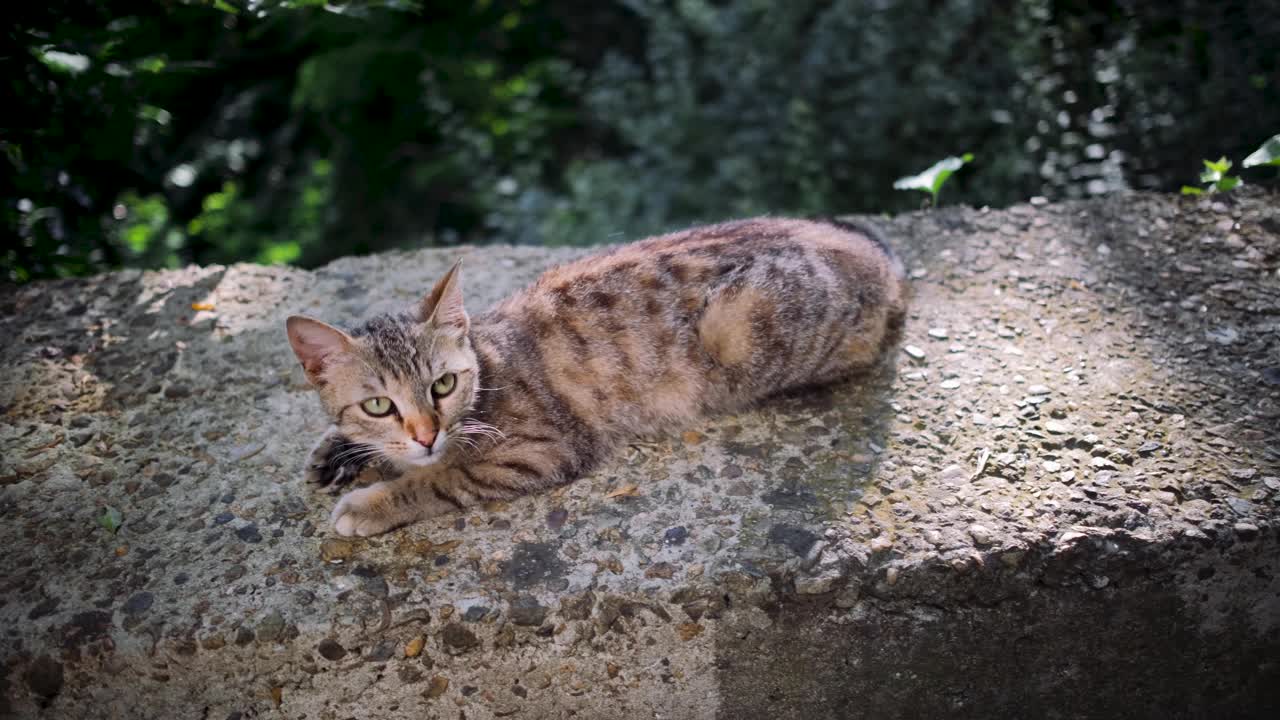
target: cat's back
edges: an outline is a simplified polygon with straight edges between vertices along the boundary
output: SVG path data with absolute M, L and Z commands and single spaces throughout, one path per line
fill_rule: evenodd
M 624 245 L 547 271 L 531 286 L 505 301 L 477 322 L 482 354 L 520 359 L 529 384 L 544 387 L 579 416 L 632 431 L 644 431 L 710 411 L 740 405 L 786 388 L 834 379 L 874 360 L 903 311 L 904 293 L 900 269 L 875 232 L 834 223 L 776 218 L 755 218 L 695 228 Z
M 546 271 L 535 284 L 516 296 L 521 304 L 540 295 L 566 306 L 613 310 L 619 292 L 633 296 L 650 292 L 654 301 L 664 296 L 686 302 L 713 288 L 744 282 L 768 281 L 792 273 L 826 277 L 829 270 L 869 287 L 884 286 L 888 295 L 901 284 L 901 267 L 875 229 L 847 223 L 764 217 L 719 223 L 666 234 L 623 245 Z

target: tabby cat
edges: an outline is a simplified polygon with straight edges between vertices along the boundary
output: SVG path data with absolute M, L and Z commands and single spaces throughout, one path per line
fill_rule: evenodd
M 533 284 L 473 320 L 464 308 L 459 262 L 412 311 L 376 316 L 349 333 L 313 319 L 294 315 L 286 322 L 289 341 L 334 424 L 314 450 L 307 468 L 310 480 L 335 490 L 363 474 L 382 479 L 342 495 L 330 517 L 337 534 L 369 536 L 478 502 L 509 499 L 569 482 L 601 463 L 620 442 L 636 435 L 674 431 L 707 415 L 740 409 L 782 391 L 839 380 L 872 366 L 896 335 L 904 315 L 906 291 L 901 267 L 874 229 L 842 222 L 760 218 L 691 229 L 626 245 L 547 271 Z

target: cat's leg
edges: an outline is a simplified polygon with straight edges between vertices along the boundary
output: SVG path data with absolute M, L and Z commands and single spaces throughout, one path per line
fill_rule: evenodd
M 344 536 L 367 536 L 376 535 L 436 515 L 461 509 L 476 499 L 472 497 L 459 497 L 441 489 L 449 485 L 447 478 L 455 470 L 438 465 L 407 472 L 393 479 L 384 480 L 344 494 L 331 513 L 330 519 L 335 532 Z
M 331 514 L 332 526 L 337 534 L 365 536 L 378 534 L 436 515 L 463 510 L 468 506 L 492 500 L 508 500 L 573 479 L 564 472 L 566 465 L 575 468 L 574 477 L 588 469 L 583 462 L 569 462 L 576 457 L 574 449 L 566 443 L 517 437 L 503 442 L 479 461 L 457 466 L 439 464 L 409 471 L 397 478 L 352 491 L 343 496 Z
M 335 494 L 362 476 L 364 480 L 369 480 L 373 474 L 372 452 L 366 452 L 365 446 L 352 442 L 340 433 L 335 426 L 331 426 L 315 446 L 308 457 L 304 473 L 305 480 L 319 489 L 327 490 L 331 494 Z

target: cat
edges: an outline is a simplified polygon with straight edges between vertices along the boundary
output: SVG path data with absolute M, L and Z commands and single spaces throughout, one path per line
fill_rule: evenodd
M 306 474 L 313 482 L 336 491 L 359 477 L 371 483 L 342 495 L 330 515 L 334 531 L 342 536 L 378 534 L 428 517 L 491 500 L 507 500 L 572 481 L 598 466 L 618 444 L 634 436 L 678 430 L 705 416 L 742 409 L 780 392 L 838 381 L 871 368 L 896 339 L 904 318 L 908 292 L 902 266 L 875 228 L 838 221 L 757 218 L 695 228 L 624 245 L 547 271 L 532 284 L 473 320 L 464 307 L 459 260 L 412 311 L 375 316 L 350 333 L 298 314 L 287 319 L 288 341 L 333 423 L 312 453 Z

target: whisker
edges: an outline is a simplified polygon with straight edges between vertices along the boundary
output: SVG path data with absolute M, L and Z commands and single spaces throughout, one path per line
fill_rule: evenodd
M 379 451 L 377 447 L 370 444 L 355 444 L 345 449 L 328 458 L 330 462 L 338 462 L 351 457 L 362 456 L 369 453 Z
M 368 456 L 373 451 L 366 450 L 357 452 L 347 452 L 331 457 L 326 461 L 330 464 L 353 464 Z
M 390 456 L 381 448 L 373 444 L 360 443 L 347 448 L 327 459 L 327 463 L 334 465 L 359 465 L 389 462 Z
M 464 431 L 459 434 L 464 436 L 481 438 L 488 441 L 497 442 L 502 439 L 491 434 Z
M 475 436 L 496 437 L 494 438 L 507 437 L 497 430 L 491 430 L 487 428 L 469 428 L 463 427 L 462 432 L 466 434 L 475 434 Z
M 467 436 L 478 436 L 496 440 L 505 438 L 501 433 L 485 429 L 468 427 L 464 426 L 457 430 L 457 434 Z
M 472 419 L 465 419 L 459 424 L 466 432 L 490 434 L 492 436 L 505 439 L 505 432 L 493 425 Z
M 359 444 L 349 444 L 337 453 L 339 455 L 354 452 L 361 451 L 372 448 L 373 446 L 369 444 L 361 443 Z
M 343 467 L 357 467 L 365 465 L 370 465 L 382 461 L 375 452 L 369 454 L 345 459 L 336 465 Z

